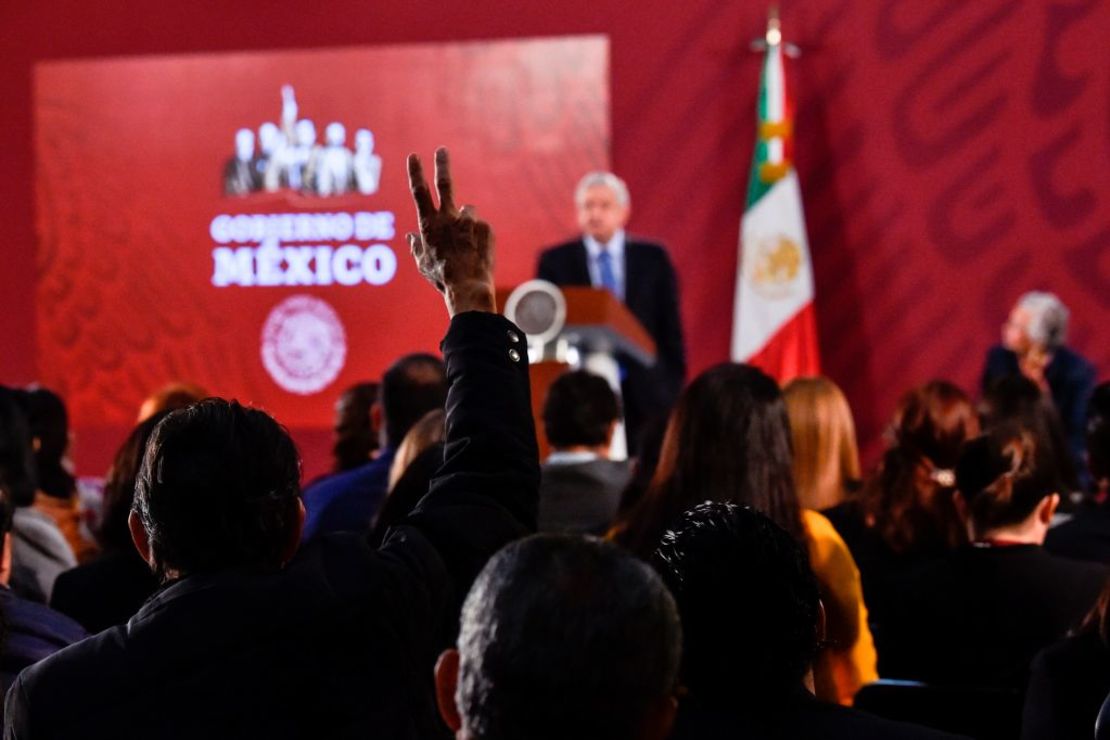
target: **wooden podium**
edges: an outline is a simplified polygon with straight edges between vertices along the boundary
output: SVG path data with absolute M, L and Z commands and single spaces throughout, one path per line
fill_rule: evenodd
M 555 336 L 534 341 L 538 335 L 528 334 L 531 327 L 521 326 L 529 340 L 530 373 L 533 415 L 535 420 L 541 460 L 549 454 L 550 448 L 543 430 L 542 410 L 549 386 L 562 374 L 571 369 L 585 369 L 606 378 L 620 397 L 619 365 L 616 360 L 617 353 L 648 366 L 655 363 L 656 347 L 652 338 L 626 306 L 606 289 L 577 286 L 556 287 L 548 283 L 550 287 L 561 293 L 565 302 L 565 321 Z M 622 425 L 614 442 L 613 457 L 621 459 L 627 456 L 627 448 Z M 515 289 L 497 288 L 497 305 L 503 310 Z M 528 285 L 541 282 L 532 280 Z

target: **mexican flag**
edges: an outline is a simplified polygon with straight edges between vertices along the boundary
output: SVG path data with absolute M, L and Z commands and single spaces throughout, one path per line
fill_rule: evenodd
M 798 178 L 793 166 L 793 112 L 785 72 L 785 56 L 777 18 L 772 18 L 767 34 L 767 46 L 760 84 L 757 137 L 748 190 L 746 208 L 741 223 L 738 273 L 736 283 L 731 354 L 734 361 L 754 364 L 783 384 L 794 377 L 819 374 L 819 364 L 814 305 L 814 283 Z

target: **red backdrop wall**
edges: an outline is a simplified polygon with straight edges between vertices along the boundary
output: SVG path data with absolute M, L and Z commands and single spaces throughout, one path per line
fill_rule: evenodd
M 1016 295 L 1035 286 L 1057 291 L 1074 310 L 1072 344 L 1110 374 L 1110 345 L 1105 338 L 1110 309 L 1110 59 L 1104 40 L 1110 28 L 1110 4 L 1093 0 L 898 3 L 893 0 L 824 0 L 782 4 L 786 33 L 806 52 L 795 66 L 798 99 L 797 156 L 817 277 L 817 310 L 825 369 L 850 396 L 869 459 L 881 443 L 881 429 L 902 389 L 938 375 L 973 388 L 983 353 Z M 325 4 L 207 0 L 170 5 L 121 0 L 110 5 L 64 0 L 0 6 L 0 27 L 6 28 L 0 77 L 0 138 L 6 147 L 0 189 L 5 225 L 0 256 L 0 382 L 25 383 L 38 375 L 34 351 L 31 66 L 40 59 L 602 33 L 611 39 L 612 163 L 628 179 L 634 198 L 633 230 L 669 242 L 680 274 L 692 371 L 727 358 L 738 227 L 751 148 L 758 60 L 746 47 L 765 22 L 762 3 L 598 0 L 370 3 L 340 0 Z

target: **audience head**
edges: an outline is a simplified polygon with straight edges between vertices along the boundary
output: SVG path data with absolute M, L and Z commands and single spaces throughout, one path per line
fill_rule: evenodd
M 128 519 L 133 505 L 136 482 L 139 474 L 147 444 L 157 424 L 171 412 L 163 410 L 140 423 L 133 429 L 117 452 L 106 477 L 103 495 L 103 513 L 96 537 L 98 544 L 106 551 L 125 552 L 134 548 L 129 530 Z
M 700 375 L 682 392 L 669 422 L 652 486 L 625 522 L 617 525 L 616 538 L 633 551 L 644 556 L 651 554 L 663 533 L 684 511 L 705 500 L 728 501 L 748 505 L 764 513 L 801 540 L 804 536 L 793 478 L 790 429 L 782 394 L 774 380 L 753 366 L 727 363 L 713 367 Z
M 368 462 L 371 454 L 378 446 L 378 432 L 372 418 L 372 408 L 378 401 L 380 384 L 366 381 L 347 388 L 336 403 L 336 412 L 334 428 L 335 442 L 333 448 L 333 471 L 338 472 L 355 468 Z
M 630 198 L 627 186 L 622 179 L 611 172 L 590 172 L 580 180 L 575 192 L 575 201 L 579 226 L 585 234 L 603 243 L 607 243 L 617 231 L 624 227 L 630 214 Z
M 207 391 L 199 385 L 185 382 L 174 382 L 163 387 L 145 399 L 141 406 L 137 422 L 141 422 L 157 413 L 184 408 L 196 402 L 208 397 Z
M 954 505 L 955 469 L 962 444 L 979 433 L 979 423 L 970 399 L 961 389 L 946 381 L 932 381 L 909 392 L 900 401 L 890 429 L 891 445 L 884 455 L 878 469 L 864 487 L 863 502 L 867 517 L 890 548 L 899 553 L 933 553 L 958 546 L 966 540 L 965 531 Z
M 792 435 L 795 483 L 800 503 L 804 508 L 822 510 L 840 503 L 848 492 L 858 485 L 861 474 L 855 428 L 850 408 L 844 394 L 834 382 L 824 377 L 808 377 L 793 379 L 783 391 Z
M 459 737 L 474 740 L 555 739 L 574 738 L 616 740 L 667 737 L 672 719 L 682 636 L 674 601 L 653 569 L 612 544 L 591 538 L 549 535 L 538 535 L 510 544 L 493 557 L 479 575 L 464 604 L 457 650 L 444 653 L 436 670 L 437 696 L 444 719 Z
M 549 388 L 542 412 L 544 428 L 548 440 L 555 449 L 582 448 L 608 448 L 616 425 L 620 418 L 620 403 L 606 379 L 583 370 L 564 373 Z
M 383 418 L 384 446 L 397 448 L 411 427 L 430 411 L 445 408 L 447 389 L 446 371 L 442 361 L 434 355 L 418 353 L 404 356 L 393 364 L 384 374 L 381 386 L 381 411 Z
M 1057 296 L 1049 292 L 1031 291 L 1021 296 L 1013 307 L 1003 328 L 1002 338 L 1004 346 L 1020 355 L 1025 355 L 1033 351 L 1050 353 L 1066 344 L 1069 311 Z
M 766 516 L 746 506 L 722 502 L 704 502 L 684 514 L 673 529 L 666 533 L 652 560 L 676 600 L 682 622 L 684 639 L 682 679 L 692 701 L 706 707 L 728 709 L 743 701 L 766 703 L 791 696 L 800 688 L 817 655 L 822 619 L 816 578 L 811 570 L 806 549 L 789 533 Z
M 46 494 L 59 498 L 68 498 L 75 493 L 75 478 L 66 468 L 65 459 L 69 446 L 68 414 L 63 400 L 55 393 L 43 387 L 32 387 L 24 393 L 23 398 L 33 442 L 38 488 Z
M 147 446 L 136 485 L 130 530 L 138 548 L 162 579 L 241 567 L 264 570 L 277 569 L 291 558 L 299 541 L 304 513 L 299 496 L 300 467 L 297 452 L 287 432 L 266 413 L 215 397 L 174 412 L 157 424 Z
M 0 386 L 0 489 L 3 489 L 12 505 L 16 507 L 26 507 L 33 503 L 37 488 L 36 475 L 31 433 L 20 397 L 22 392 Z
M 986 389 L 980 408 L 983 428 L 1013 425 L 1021 427 L 1035 439 L 1039 467 L 1056 478 L 1056 490 L 1071 492 L 1079 490 L 1078 479 L 1061 421 L 1051 397 L 1041 391 L 1035 382 L 1021 375 L 1011 375 L 996 379 Z
M 409 430 L 398 448 L 389 472 L 389 490 L 393 489 L 399 479 L 403 476 L 409 465 L 427 449 L 444 441 L 446 434 L 445 424 L 446 420 L 446 414 L 444 409 L 434 409 L 428 413 Z
M 1110 496 L 1110 381 L 1096 387 L 1088 405 L 1087 428 L 1087 442 L 1088 462 L 1091 476 L 1094 481 L 1097 493 L 1104 497 Z
M 1020 427 L 1010 426 L 995 429 L 965 444 L 956 467 L 956 480 L 961 506 L 966 518 L 970 537 L 982 540 L 993 536 L 998 530 L 1017 527 L 1033 534 L 1037 544 L 1042 542 L 1059 500 L 1053 476 L 1039 467 L 1034 437 Z

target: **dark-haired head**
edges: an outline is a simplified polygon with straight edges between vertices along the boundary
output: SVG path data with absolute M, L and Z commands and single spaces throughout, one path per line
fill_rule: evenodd
M 34 387 L 27 390 L 24 397 L 28 421 L 35 448 L 34 452 L 38 489 L 51 496 L 67 499 L 74 495 L 76 483 L 74 478 L 63 463 L 69 444 L 68 414 L 62 398 L 55 393 L 43 387 Z
M 866 515 L 888 546 L 897 553 L 932 553 L 955 547 L 967 540 L 954 504 L 954 470 L 962 443 L 979 433 L 978 419 L 970 399 L 959 387 L 944 381 L 932 381 L 907 393 L 900 401 L 891 426 L 891 443 L 874 475 L 869 478 L 863 490 L 862 499 Z
M 1042 392 L 1035 382 L 1021 375 L 999 377 L 986 388 L 980 409 L 983 429 L 1014 425 L 1022 427 L 1035 441 L 1038 468 L 1055 479 L 1054 488 L 1059 491 L 1070 493 L 1079 490 L 1078 476 L 1070 453 L 1060 417 L 1050 396 Z
M 789 422 L 781 390 L 774 380 L 753 366 L 725 362 L 700 374 L 682 393 L 669 422 L 652 486 L 638 505 L 630 513 L 626 521 L 617 525 L 615 539 L 642 557 L 650 556 L 663 532 L 674 523 L 683 512 L 704 500 L 727 501 L 744 504 L 763 512 L 798 539 L 804 539 L 799 506 L 794 486 Z
M 170 411 L 162 411 L 137 424 L 117 451 L 105 480 L 103 502 L 103 513 L 100 526 L 96 533 L 97 543 L 106 551 L 125 552 L 133 548 L 128 522 L 133 503 L 136 483 L 147 444 L 157 424 L 168 415 Z
M 999 529 L 1019 529 L 1028 534 L 1027 541 L 1042 543 L 1059 499 L 1054 476 L 1038 466 L 1035 438 L 1027 431 L 1015 425 L 997 428 L 965 444 L 956 467 L 956 482 L 959 500 L 968 523 L 969 533 L 974 539 L 983 540 L 999 536 Z
M 20 507 L 29 506 L 33 503 L 37 487 L 31 434 L 21 397 L 22 392 L 0 386 L 0 488 L 4 489 L 13 506 Z
M 215 397 L 174 412 L 157 424 L 148 443 L 136 485 L 131 524 L 132 536 L 147 543 L 147 558 L 162 579 L 240 567 L 262 570 L 277 569 L 293 555 L 304 517 L 299 495 L 300 468 L 298 454 L 287 432 L 269 414 Z
M 820 625 L 818 583 L 811 569 L 805 549 L 796 539 L 766 516 L 750 508 L 728 503 L 704 502 L 684 514 L 673 529 L 666 533 L 652 559 L 678 604 L 684 632 L 683 681 L 693 701 L 709 708 L 729 709 L 739 702 L 766 703 L 791 696 L 799 689 L 817 654 Z
M 1096 495 L 1105 503 L 1110 496 L 1110 382 L 1105 382 L 1096 387 L 1089 402 L 1087 418 L 1087 441 L 1088 463 L 1091 477 L 1094 482 Z
M 473 585 L 463 608 L 457 652 L 445 652 L 436 671 L 439 706 L 450 727 L 473 740 L 551 739 L 618 740 L 667 737 L 673 712 L 682 636 L 674 601 L 653 569 L 613 545 L 595 539 L 553 535 L 537 535 L 508 545 L 491 559 Z
M 371 409 L 378 400 L 380 384 L 371 382 L 357 384 L 346 389 L 336 404 L 336 413 L 334 429 L 335 441 L 333 448 L 333 468 L 336 472 L 352 469 L 368 462 L 371 454 L 378 446 L 378 436 L 372 420 Z
M 608 446 L 614 426 L 620 417 L 620 407 L 618 399 L 606 380 L 587 371 L 579 370 L 563 374 L 550 386 L 543 408 L 543 420 L 545 433 L 552 446 L 557 449 Z
M 384 424 L 384 446 L 395 448 L 400 445 L 410 428 L 433 409 L 445 408 L 447 393 L 446 371 L 442 360 L 434 355 L 418 353 L 404 356 L 387 369 L 382 380 L 380 394 Z

